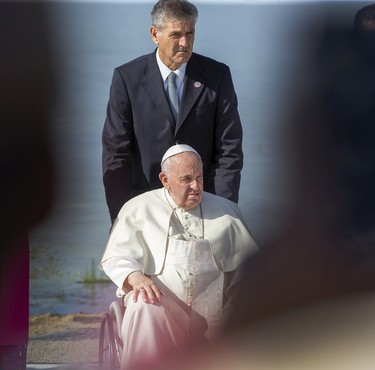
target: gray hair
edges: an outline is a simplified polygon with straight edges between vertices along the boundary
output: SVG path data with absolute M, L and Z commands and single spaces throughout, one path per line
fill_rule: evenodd
M 171 173 L 172 161 L 172 157 L 170 157 L 165 160 L 165 162 L 164 160 L 161 166 L 161 172 L 163 172 L 168 177 L 169 177 Z
M 171 175 L 172 167 L 180 164 L 182 160 L 179 156 L 175 155 L 170 157 L 169 157 L 162 162 L 161 167 L 161 172 L 163 172 L 168 177 Z M 203 166 L 203 164 L 200 155 L 197 153 L 188 151 L 185 153 L 191 153 L 196 156 L 199 160 L 201 164 L 202 168 Z
M 156 28 L 163 29 L 166 19 L 180 20 L 193 19 L 195 24 L 198 17 L 198 10 L 193 4 L 186 0 L 160 0 L 155 4 L 151 13 L 152 25 Z

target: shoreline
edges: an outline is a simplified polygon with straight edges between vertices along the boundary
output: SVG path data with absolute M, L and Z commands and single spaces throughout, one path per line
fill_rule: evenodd
M 103 313 L 71 313 L 67 314 L 47 313 L 29 316 L 29 337 L 27 353 L 27 363 L 40 364 L 47 364 L 98 363 L 100 325 Z

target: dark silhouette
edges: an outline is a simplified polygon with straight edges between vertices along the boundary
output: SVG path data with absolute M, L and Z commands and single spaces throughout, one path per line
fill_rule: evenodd
M 0 49 L 2 54 L 0 61 L 0 169 L 1 176 L 0 189 L 0 254 L 0 369 L 26 369 L 26 352 L 28 337 L 29 299 L 29 247 L 27 230 L 42 221 L 49 211 L 53 199 L 54 185 L 53 166 L 48 133 L 49 113 L 52 102 L 54 86 L 47 19 L 46 7 L 35 3 L 30 4 L 0 2 Z
M 353 26 L 355 34 L 357 46 L 360 51 L 365 57 L 370 59 L 370 61 L 375 62 L 375 4 L 370 4 L 360 9 L 356 14 L 354 19 Z

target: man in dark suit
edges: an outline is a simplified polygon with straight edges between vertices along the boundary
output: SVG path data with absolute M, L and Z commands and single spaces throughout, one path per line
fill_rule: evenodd
M 242 128 L 237 108 L 237 100 L 229 67 L 222 63 L 192 52 L 198 11 L 194 5 L 184 0 L 161 0 L 154 7 L 151 13 L 152 19 L 150 34 L 158 48 L 152 53 L 138 58 L 115 69 L 110 90 L 110 95 L 103 132 L 103 178 L 110 215 L 113 220 L 124 203 L 132 197 L 149 190 L 159 187 L 160 161 L 164 152 L 176 142 L 193 146 L 200 153 L 204 167 L 204 177 L 205 190 L 237 202 L 240 182 L 240 174 L 243 164 L 242 141 Z M 177 91 L 177 97 L 171 97 L 173 87 L 168 87 L 168 76 L 172 71 L 177 75 L 174 87 Z M 175 98 L 177 107 L 172 103 Z

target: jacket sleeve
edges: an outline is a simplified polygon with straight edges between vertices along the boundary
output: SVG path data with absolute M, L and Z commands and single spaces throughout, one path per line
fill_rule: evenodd
M 101 261 L 101 266 L 105 272 L 115 283 L 120 288 L 128 275 L 135 270 L 139 270 L 148 275 L 156 275 L 162 270 L 166 253 L 170 220 L 172 210 L 168 203 L 163 199 L 163 189 L 153 190 L 133 198 L 123 206 L 113 226 L 104 252 Z
M 122 295 L 126 293 L 121 289 L 125 280 L 129 274 L 137 270 L 144 272 L 144 249 L 148 249 L 143 247 L 143 240 L 141 231 L 144 227 L 143 220 L 133 216 L 132 208 L 125 204 L 115 221 L 112 228 L 107 245 L 101 260 L 101 268 L 106 274 L 118 287 L 117 294 Z
M 124 80 L 119 70 L 115 69 L 112 80 L 106 117 L 102 134 L 102 157 L 103 177 L 106 199 L 111 219 L 113 222 L 124 203 L 130 198 L 131 178 L 132 169 L 131 166 L 131 154 L 133 142 L 133 127 L 131 105 Z
M 241 172 L 243 165 L 243 159 L 242 142 L 243 134 L 242 127 L 238 111 L 238 103 L 229 67 L 227 67 L 223 76 L 222 82 L 220 87 L 218 99 L 215 129 L 215 161 L 216 165 L 215 178 L 215 193 L 237 203 L 238 203 Z

